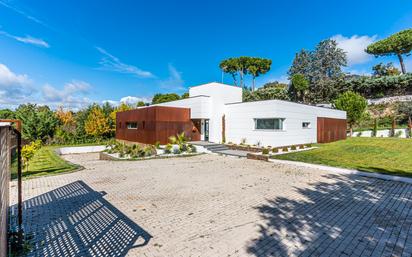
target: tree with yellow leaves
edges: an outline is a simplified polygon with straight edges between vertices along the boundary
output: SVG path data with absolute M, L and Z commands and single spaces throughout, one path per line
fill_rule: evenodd
M 63 125 L 73 125 L 75 122 L 72 111 L 64 111 L 63 107 L 61 105 L 56 112 L 56 115 L 59 120 L 60 120 Z
M 116 127 L 116 113 L 118 112 L 130 110 L 133 108 L 122 101 L 119 106 L 113 110 L 110 114 L 110 118 L 113 122 L 114 126 L 110 129 L 113 131 L 115 131 Z
M 100 106 L 96 105 L 91 110 L 89 114 L 85 123 L 85 130 L 88 135 L 91 135 L 97 137 L 101 137 L 110 133 L 110 129 L 109 120 L 107 116 L 106 118 Z

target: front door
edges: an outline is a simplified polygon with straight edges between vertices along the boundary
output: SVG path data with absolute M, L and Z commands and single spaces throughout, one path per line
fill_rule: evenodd
M 204 122 L 204 141 L 209 141 L 209 121 L 207 118 Z

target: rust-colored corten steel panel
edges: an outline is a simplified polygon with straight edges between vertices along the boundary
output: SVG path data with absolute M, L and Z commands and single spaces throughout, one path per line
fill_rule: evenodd
M 190 109 L 186 108 L 165 107 L 159 106 L 152 106 L 154 107 L 149 107 L 120 112 L 116 113 L 116 139 L 126 140 L 131 141 L 149 144 L 153 144 L 158 141 L 162 144 L 168 143 L 168 138 L 173 135 L 183 132 L 185 132 L 186 136 L 191 140 L 200 140 L 200 135 L 199 131 L 190 119 Z M 127 129 L 127 122 L 136 122 L 139 127 L 136 129 Z
M 346 130 L 347 126 L 346 119 L 338 119 L 330 118 L 318 117 L 317 120 L 317 139 L 318 143 L 326 143 L 341 140 L 346 139 Z

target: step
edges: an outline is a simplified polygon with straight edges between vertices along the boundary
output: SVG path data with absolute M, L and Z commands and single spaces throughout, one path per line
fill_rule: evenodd
M 225 146 L 217 146 L 215 147 L 207 148 L 208 150 L 213 151 L 225 150 L 229 150 L 229 148 Z

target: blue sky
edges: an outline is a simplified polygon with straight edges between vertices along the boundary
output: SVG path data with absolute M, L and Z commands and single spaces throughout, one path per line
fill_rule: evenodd
M 12 108 L 21 103 L 28 102 L 78 108 L 93 102 L 111 101 L 116 104 L 121 100 L 135 101 L 139 99 L 149 100 L 155 93 L 176 92 L 180 94 L 185 92 L 189 86 L 221 80 L 221 73 L 217 65 L 224 58 L 244 55 L 270 58 L 273 62 L 271 71 L 257 80 L 258 86 L 273 80 L 286 81 L 286 72 L 296 52 L 303 48 L 312 49 L 321 40 L 332 37 L 336 39 L 348 54 L 350 64 L 346 71 L 360 74 L 369 73 L 373 64 L 382 61 L 392 61 L 398 66 L 396 58 L 376 58 L 366 55 L 363 50 L 367 44 L 403 29 L 410 28 L 412 23 L 412 2 L 404 0 L 384 1 L 377 0 L 371 1 L 242 1 L 119 1 L 98 0 L 80 1 L 48 1 L 44 0 L 28 1 L 14 1 L 0 0 L 0 106 Z M 411 57 L 407 57 L 407 68 L 412 69 Z M 224 83 L 233 83 L 228 76 L 224 76 Z

